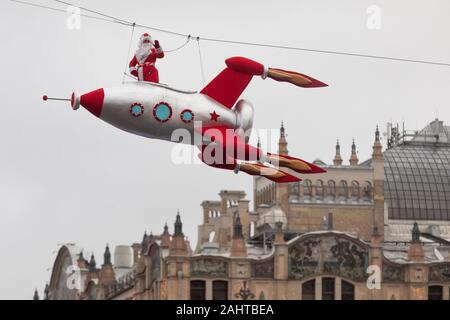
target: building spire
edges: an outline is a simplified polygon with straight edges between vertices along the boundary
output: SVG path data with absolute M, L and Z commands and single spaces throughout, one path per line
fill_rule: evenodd
M 147 243 L 148 241 L 148 237 L 147 232 L 145 229 L 141 244 L 141 253 L 144 253 L 146 250 Z
M 231 243 L 230 254 L 231 257 L 247 257 L 246 243 L 244 239 L 242 223 L 241 224 L 241 219 L 238 211 L 235 212 L 233 227 L 233 235 Z
M 412 231 L 412 243 L 420 243 L 420 231 L 417 222 L 414 222 L 413 228 Z
M 44 300 L 49 300 L 49 286 L 48 281 L 45 286 L 44 293 Z
M 176 220 L 174 224 L 174 236 L 181 235 L 181 236 L 183 235 L 182 228 L 182 224 L 180 215 L 179 210 L 177 211 Z
M 286 136 L 285 129 L 283 121 L 281 123 L 280 132 L 280 136 L 278 146 L 278 153 L 283 155 L 287 155 L 288 153 Z
M 95 272 L 96 270 L 96 263 L 95 258 L 93 253 L 92 252 L 91 256 L 88 267 L 89 267 L 89 272 Z
M 382 147 L 380 140 L 380 135 L 378 125 L 376 127 L 375 135 L 375 139 L 373 147 L 372 159 L 375 160 L 383 160 Z
M 409 249 L 408 255 L 408 259 L 411 261 L 423 261 L 424 259 L 424 255 L 423 248 L 422 244 L 420 240 L 420 231 L 417 222 L 414 222 L 414 224 L 412 230 L 412 240 Z
M 35 289 L 33 297 L 33 300 L 39 300 L 39 296 L 38 291 L 39 290 Z
M 352 166 L 356 166 L 358 164 L 359 160 L 357 156 L 356 147 L 354 137 L 352 141 L 351 150 L 350 165 Z
M 242 225 L 240 217 L 239 212 L 237 212 L 236 215 L 234 226 L 233 234 L 233 238 L 243 238 Z
M 164 227 L 164 229 L 161 238 L 161 247 L 168 247 L 170 244 L 170 236 L 169 229 L 166 221 Z
M 111 255 L 110 251 L 109 246 L 107 243 L 106 246 L 104 254 L 104 263 L 102 264 L 107 265 L 111 265 Z
M 168 225 L 167 226 L 167 222 L 166 220 L 163 231 L 163 235 L 165 235 L 169 234 Z
M 176 217 L 176 220 L 174 224 L 174 233 L 171 240 L 169 248 L 169 254 L 173 256 L 186 256 L 189 252 L 187 243 L 186 242 L 184 235 L 182 231 L 182 224 L 180 214 L 178 209 Z
M 78 261 L 84 260 L 83 251 L 83 249 L 81 249 L 79 255 Z
M 82 269 L 86 269 L 87 267 L 88 262 L 84 257 L 83 253 L 83 249 L 81 249 L 79 254 L 78 256 L 77 263 L 78 267 Z
M 341 166 L 343 161 L 340 152 L 340 148 L 339 139 L 337 138 L 336 146 L 335 151 L 336 149 L 335 156 L 333 162 L 334 165 L 337 166 Z

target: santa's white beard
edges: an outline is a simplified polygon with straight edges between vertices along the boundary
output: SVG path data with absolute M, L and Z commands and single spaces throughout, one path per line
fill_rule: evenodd
M 150 54 L 152 49 L 154 48 L 153 44 L 149 43 L 144 43 L 142 44 L 141 44 L 135 54 L 137 59 L 139 63 L 143 63 Z

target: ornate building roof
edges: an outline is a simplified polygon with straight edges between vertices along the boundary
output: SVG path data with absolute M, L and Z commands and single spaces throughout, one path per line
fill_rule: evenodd
M 449 126 L 443 126 L 442 121 L 435 120 L 419 132 L 412 135 L 411 139 L 407 140 L 408 135 L 404 133 L 399 139 L 398 143 L 394 144 L 384 152 L 385 166 L 385 197 L 390 219 L 431 220 L 450 220 L 450 151 Z

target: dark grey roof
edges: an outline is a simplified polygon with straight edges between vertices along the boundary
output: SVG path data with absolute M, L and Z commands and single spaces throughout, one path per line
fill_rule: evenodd
M 450 150 L 449 127 L 443 126 L 441 121 L 435 120 L 409 140 L 388 149 L 384 152 L 385 182 L 385 200 L 388 206 L 389 218 L 396 219 L 431 220 L 450 220 Z

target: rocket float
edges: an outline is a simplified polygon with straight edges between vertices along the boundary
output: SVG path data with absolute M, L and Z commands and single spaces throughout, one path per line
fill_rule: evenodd
M 260 175 L 278 183 L 300 181 L 301 179 L 284 171 L 280 167 L 285 167 L 302 174 L 321 173 L 326 171 L 311 163 L 290 156 L 265 153 L 261 149 L 248 144 L 249 133 L 252 128 L 254 110 L 251 103 L 243 99 L 236 101 L 254 76 L 259 76 L 293 84 L 305 88 L 323 87 L 327 84 L 300 73 L 279 69 L 267 68 L 255 61 L 242 57 L 234 57 L 225 60 L 227 67 L 199 92 L 184 91 L 175 89 L 163 84 L 142 81 L 126 83 L 120 86 L 111 88 L 101 88 L 82 95 L 74 91 L 70 100 L 72 108 L 76 111 L 81 105 L 95 116 L 116 127 L 128 132 L 149 138 L 173 141 L 173 133 L 177 130 L 187 130 L 192 138 L 181 142 L 196 145 L 200 151 L 199 157 L 207 164 L 213 167 L 231 170 L 235 172 L 243 171 L 251 175 Z M 44 100 L 52 99 L 44 95 Z M 201 139 L 194 139 L 197 134 Z

